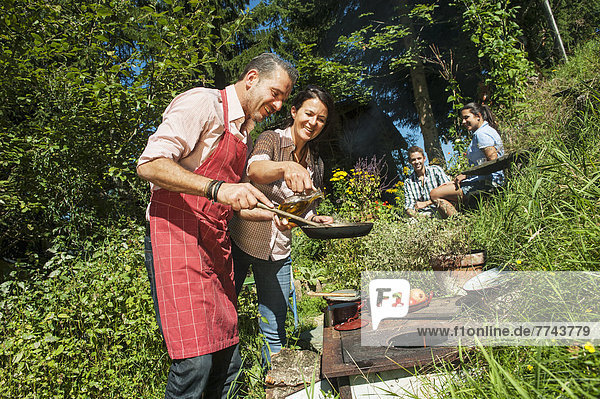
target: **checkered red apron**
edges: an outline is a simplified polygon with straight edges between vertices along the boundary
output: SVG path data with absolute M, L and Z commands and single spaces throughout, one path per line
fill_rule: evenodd
M 230 206 L 214 203 L 203 197 L 173 192 L 161 188 L 152 193 L 149 213 L 158 302 L 164 336 L 169 354 L 172 359 L 182 359 L 215 352 L 238 343 L 236 306 L 237 302 L 234 286 L 230 239 L 227 230 L 227 223 L 233 213 Z M 231 183 L 240 182 L 246 160 L 247 146 L 229 131 L 226 92 L 222 90 L 225 130 L 217 147 L 210 156 L 194 173 Z

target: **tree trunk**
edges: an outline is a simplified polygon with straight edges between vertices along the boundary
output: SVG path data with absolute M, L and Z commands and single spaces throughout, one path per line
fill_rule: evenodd
M 413 91 L 415 98 L 415 104 L 419 117 L 419 122 L 424 142 L 425 150 L 428 155 L 430 162 L 445 166 L 445 159 L 441 145 L 437 128 L 431 105 L 425 73 L 424 67 L 420 59 L 416 59 L 414 64 L 410 71 Z M 433 162 L 435 158 L 439 162 Z
M 415 101 L 415 105 L 419 118 L 419 123 L 424 142 L 424 149 L 427 154 L 429 161 L 441 165 L 445 165 L 445 159 L 441 145 L 435 120 L 432 109 L 426 78 L 425 69 L 421 60 L 418 56 L 415 56 L 410 70 L 411 80 Z M 405 16 L 402 19 L 402 24 L 409 29 L 411 33 L 403 38 L 406 49 L 414 48 L 415 44 L 413 34 L 412 24 L 409 18 Z

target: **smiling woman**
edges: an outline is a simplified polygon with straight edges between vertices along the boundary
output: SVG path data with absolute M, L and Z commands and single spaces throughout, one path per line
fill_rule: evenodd
M 478 165 L 486 161 L 494 160 L 504 155 L 503 143 L 496 129 L 497 125 L 493 114 L 486 104 L 469 103 L 461 109 L 462 124 L 473 136 L 467 151 L 467 156 L 470 165 Z M 488 175 L 479 175 L 468 177 L 462 173 L 456 176 L 453 182 L 445 184 L 434 189 L 430 194 L 431 198 L 440 210 L 443 217 L 453 216 L 457 212 L 453 204 L 463 201 L 465 197 L 482 192 L 489 192 L 503 184 L 504 175 L 501 170 Z
M 315 143 L 319 139 L 328 135 L 332 128 L 333 100 L 327 92 L 316 86 L 309 86 L 298 93 L 292 103 L 291 115 L 286 128 L 263 132 L 258 138 L 248 163 L 247 174 L 254 185 L 258 188 L 277 206 L 296 193 L 311 192 L 323 186 L 323 162 L 318 155 Z M 236 289 L 239 294 L 248 270 L 252 264 L 261 317 L 259 324 L 261 331 L 265 335 L 266 344 L 263 349 L 263 360 L 266 367 L 270 362 L 271 354 L 277 353 L 285 343 L 286 338 L 285 325 L 289 297 L 291 290 L 291 230 L 272 221 L 264 222 L 247 221 L 234 217 L 228 226 L 232 236 Z M 329 216 L 315 215 L 313 205 L 299 216 L 304 216 L 314 222 L 331 224 L 334 220 Z

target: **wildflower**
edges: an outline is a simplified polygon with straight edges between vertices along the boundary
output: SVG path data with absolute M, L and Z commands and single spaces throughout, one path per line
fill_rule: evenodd
M 407 175 L 409 174 L 409 168 L 406 166 L 404 166 L 403 171 L 404 174 Z
M 521 259 L 517 259 L 516 262 L 517 265 L 521 265 L 522 264 L 522 260 Z
M 584 346 L 584 350 L 585 348 L 589 353 L 593 353 L 595 352 L 595 348 L 593 344 L 592 343 L 588 341 Z
M 459 139 L 458 137 L 455 141 L 455 143 L 460 143 L 461 141 L 460 137 Z
M 527 367 L 526 365 L 528 371 L 532 371 L 534 367 L 533 366 L 528 364 Z

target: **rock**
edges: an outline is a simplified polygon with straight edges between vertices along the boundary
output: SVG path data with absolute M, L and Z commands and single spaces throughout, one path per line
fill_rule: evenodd
M 316 327 L 310 330 L 303 331 L 299 336 L 299 340 L 306 343 L 307 345 L 302 347 L 311 348 L 320 353 L 322 351 L 323 341 L 323 315 L 315 316 L 314 323 Z
M 283 348 L 280 352 L 272 356 L 271 370 L 267 374 L 266 379 L 266 383 L 272 386 L 292 386 L 303 385 L 305 382 L 310 384 L 311 381 L 319 379 L 320 369 L 320 357 L 317 353 L 306 350 L 296 350 Z

